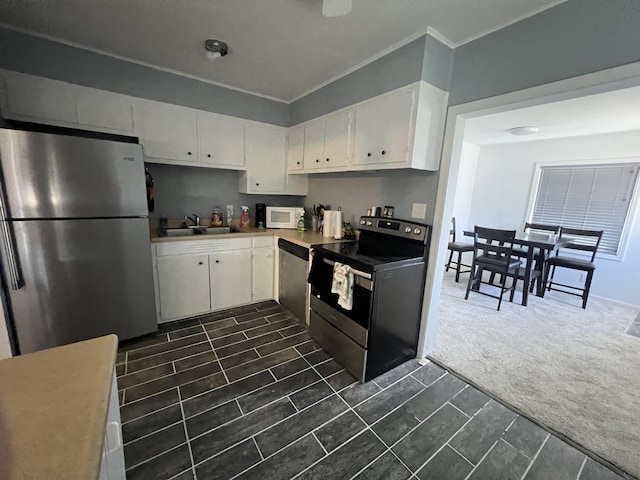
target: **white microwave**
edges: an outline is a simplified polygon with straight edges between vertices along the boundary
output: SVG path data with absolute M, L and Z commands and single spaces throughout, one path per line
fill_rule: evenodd
M 300 218 L 302 212 L 304 212 L 303 207 L 276 207 L 266 206 L 266 228 L 275 228 L 294 229 L 297 227 L 297 223 Z

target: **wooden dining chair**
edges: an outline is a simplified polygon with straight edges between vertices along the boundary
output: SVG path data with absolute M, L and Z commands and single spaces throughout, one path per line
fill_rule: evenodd
M 451 240 L 448 244 L 448 249 L 450 252 L 449 259 L 446 265 L 446 272 L 448 272 L 450 267 L 454 266 L 455 264 L 456 270 L 455 282 L 459 282 L 460 274 L 463 273 L 467 273 L 471 271 L 471 265 L 462 263 L 462 255 L 467 252 L 472 252 L 474 248 L 473 244 L 462 242 L 456 242 L 456 224 L 455 217 L 452 217 L 452 227 L 450 231 Z M 453 262 L 453 256 L 454 252 L 457 252 L 457 260 Z M 462 266 L 470 268 L 467 270 L 461 270 Z
M 558 225 L 550 225 L 525 222 L 524 232 L 528 233 L 532 231 L 546 232 L 550 234 L 559 234 L 561 227 Z M 531 248 L 515 243 L 513 250 L 513 256 L 521 260 L 522 261 L 528 259 L 528 249 Z M 536 260 L 535 265 L 532 265 L 534 271 L 543 272 L 544 264 L 546 257 L 545 252 L 539 252 L 539 254 L 535 256 Z M 542 280 L 541 275 L 533 278 L 533 281 L 530 282 L 530 293 L 533 293 L 536 282 L 541 282 Z
M 547 259 L 544 271 L 544 284 L 547 290 L 554 290 L 573 295 L 578 296 L 582 298 L 582 309 L 586 308 L 589 293 L 594 273 L 596 267 L 594 261 L 599 246 L 604 232 L 601 230 L 590 230 L 574 229 L 562 227 L 560 231 L 560 244 L 564 240 L 570 240 L 568 244 L 563 246 L 557 251 L 555 256 L 552 256 Z M 557 267 L 586 272 L 586 278 L 583 286 L 575 286 L 554 282 L 554 276 Z M 579 252 L 588 252 L 592 255 L 586 258 L 578 258 L 561 254 L 565 250 Z M 559 286 L 565 289 L 554 288 L 554 286 Z M 551 274 L 549 279 L 549 271 Z
M 519 276 L 519 270 L 521 266 L 521 261 L 512 256 L 513 244 L 516 230 L 501 230 L 474 226 L 474 245 L 472 265 L 465 296 L 466 301 L 471 291 L 499 299 L 497 310 L 499 311 L 504 293 L 510 291 L 509 301 L 513 302 L 516 287 Z M 482 275 L 485 270 L 492 273 L 500 274 L 500 283 L 496 285 L 490 282 L 483 282 Z M 496 286 L 500 288 L 500 296 L 480 291 L 480 284 Z M 512 279 L 510 287 L 506 285 L 507 276 Z

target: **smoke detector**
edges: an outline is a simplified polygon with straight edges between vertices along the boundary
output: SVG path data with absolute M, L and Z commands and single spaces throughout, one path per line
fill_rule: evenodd
M 539 127 L 535 126 L 520 126 L 518 127 L 510 128 L 505 131 L 515 136 L 523 136 L 535 134 L 539 132 Z
M 221 57 L 228 55 L 228 45 L 224 42 L 219 40 L 213 39 L 206 39 L 205 42 L 206 56 L 211 60 Z

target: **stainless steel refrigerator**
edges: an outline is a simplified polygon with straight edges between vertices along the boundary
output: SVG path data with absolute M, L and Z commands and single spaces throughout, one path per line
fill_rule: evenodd
M 9 313 L 8 323 L 18 353 L 26 353 L 111 333 L 117 334 L 121 340 L 151 332 L 157 329 L 143 157 L 141 145 L 59 135 L 0 129 L 0 163 L 2 171 L 0 199 L 0 215 L 3 285 Z

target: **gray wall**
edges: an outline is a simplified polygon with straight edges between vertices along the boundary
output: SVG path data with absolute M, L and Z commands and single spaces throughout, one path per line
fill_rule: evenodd
M 234 217 L 240 217 L 240 206 L 247 205 L 250 209 L 250 217 L 254 217 L 256 203 L 263 203 L 276 206 L 299 206 L 304 204 L 304 197 L 290 196 L 246 195 L 238 193 L 238 185 L 240 172 L 234 171 L 170 165 L 154 164 L 146 164 L 154 178 L 155 194 L 155 211 L 149 215 L 153 220 L 162 216 L 170 218 L 181 218 L 187 214 L 196 213 L 204 219 L 209 218 L 215 205 L 225 210 L 225 205 L 234 205 Z
M 639 61 L 640 55 L 640 0 L 570 0 L 566 2 L 457 48 L 455 54 L 449 101 L 451 106 L 519 90 Z
M 438 179 L 438 172 L 426 172 L 411 170 L 390 170 L 388 171 L 340 173 L 309 176 L 309 191 L 306 201 L 307 205 L 314 204 L 329 204 L 334 210 L 341 206 L 344 213 L 344 218 L 353 222 L 366 213 L 367 208 L 374 206 L 394 205 L 394 216 L 399 218 L 410 219 L 411 215 L 412 203 L 427 203 L 427 209 L 425 223 L 432 223 L 433 217 Z
M 284 126 L 289 125 L 289 108 L 287 104 L 240 92 L 208 83 L 195 80 L 137 64 L 0 27 L 0 67 L 21 72 L 147 99 L 169 103 Z
M 323 87 L 290 104 L 290 125 L 294 125 L 398 88 L 423 79 L 442 89 L 447 91 L 453 51 L 432 37 L 428 35 L 419 38 L 402 47 Z M 422 65 L 427 61 L 430 65 Z

